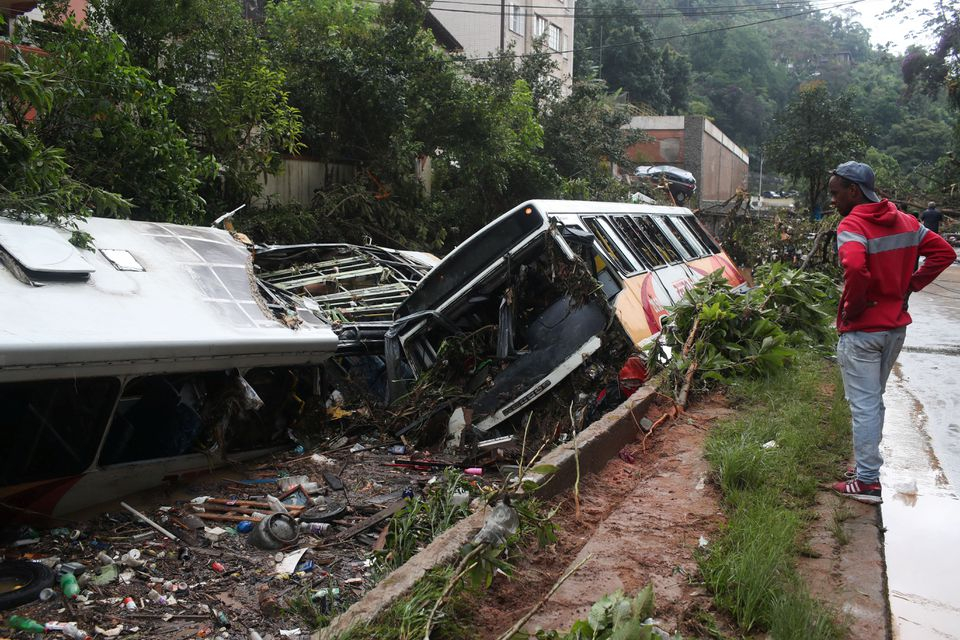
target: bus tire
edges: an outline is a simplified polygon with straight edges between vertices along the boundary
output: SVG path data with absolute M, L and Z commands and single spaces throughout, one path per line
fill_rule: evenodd
M 50 587 L 54 584 L 54 572 L 42 563 L 20 560 L 0 562 L 0 582 L 20 584 L 20 588 L 0 594 L 0 611 L 36 600 L 43 589 Z

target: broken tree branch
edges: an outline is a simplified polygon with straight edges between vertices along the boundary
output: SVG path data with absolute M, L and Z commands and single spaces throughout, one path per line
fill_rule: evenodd
M 566 571 L 555 583 L 544 597 L 540 600 L 518 621 L 506 632 L 499 637 L 498 640 L 508 640 L 518 633 L 536 612 L 540 609 L 559 588 L 563 583 L 593 557 L 593 554 L 589 554 Z
M 425 625 L 424 636 L 424 640 L 429 640 L 433 624 L 436 613 L 444 600 L 449 594 L 457 583 L 471 570 L 476 563 L 472 562 L 478 555 L 488 548 L 487 544 L 481 543 L 467 554 L 464 557 L 456 567 L 454 576 L 449 580 L 442 593 L 435 603 L 429 615 Z

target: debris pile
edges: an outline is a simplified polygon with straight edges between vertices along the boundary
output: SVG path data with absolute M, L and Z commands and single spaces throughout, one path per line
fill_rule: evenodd
M 137 508 L 127 504 L 91 519 L 48 529 L 24 526 L 6 528 L 0 549 L 0 608 L 11 610 L 4 623 L 18 638 L 45 631 L 69 638 L 105 637 L 226 638 L 303 637 L 354 602 L 384 574 L 376 568 L 373 553 L 384 548 L 392 517 L 442 478 L 441 470 L 456 465 L 404 447 L 365 439 L 320 453 L 283 455 L 236 478 L 237 471 L 218 478 L 208 477 L 181 489 L 200 495 L 144 496 Z M 470 494 L 457 487 L 454 501 L 464 516 Z M 475 484 L 484 478 L 463 476 Z

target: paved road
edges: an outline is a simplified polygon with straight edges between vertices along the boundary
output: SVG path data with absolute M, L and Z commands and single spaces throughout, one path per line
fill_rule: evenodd
M 911 298 L 911 313 L 915 322 L 909 327 L 904 349 L 889 381 L 885 398 L 887 409 L 884 438 L 881 447 L 885 460 L 881 478 L 884 488 L 883 521 L 886 528 L 885 547 L 894 636 L 903 640 L 934 640 L 942 638 L 960 640 L 960 544 L 960 391 L 960 265 L 953 265 L 931 286 Z

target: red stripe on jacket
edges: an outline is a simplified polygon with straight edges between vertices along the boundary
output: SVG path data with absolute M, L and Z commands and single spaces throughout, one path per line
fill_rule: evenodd
M 839 224 L 837 230 L 840 262 L 844 272 L 844 286 L 838 311 L 837 326 L 839 332 L 861 331 L 874 332 L 905 326 L 912 321 L 905 304 L 909 293 L 921 290 L 957 259 L 956 252 L 942 237 L 922 226 L 917 219 L 899 210 L 886 199 L 880 202 L 857 205 Z M 919 256 L 925 257 L 924 264 L 917 269 Z

